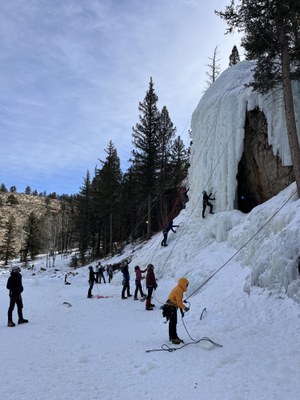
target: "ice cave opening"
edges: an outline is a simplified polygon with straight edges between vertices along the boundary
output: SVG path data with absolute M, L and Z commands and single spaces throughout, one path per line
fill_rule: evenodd
M 249 212 L 256 206 L 266 201 L 276 195 L 294 181 L 294 176 L 292 166 L 283 166 L 279 156 L 273 154 L 272 146 L 268 144 L 267 125 L 267 121 L 263 113 L 257 108 L 246 112 L 244 144 L 244 150 L 238 166 L 236 199 L 235 204 L 236 208 L 245 213 Z

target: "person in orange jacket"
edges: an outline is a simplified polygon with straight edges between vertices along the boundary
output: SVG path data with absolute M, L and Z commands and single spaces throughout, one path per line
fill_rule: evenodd
M 189 281 L 184 277 L 179 279 L 177 286 L 171 291 L 168 297 L 167 303 L 169 307 L 169 337 L 170 341 L 174 344 L 179 344 L 184 342 L 180 339 L 177 334 L 177 313 L 178 307 L 182 314 L 190 309 L 183 304 L 183 296 L 186 291 L 188 287 Z

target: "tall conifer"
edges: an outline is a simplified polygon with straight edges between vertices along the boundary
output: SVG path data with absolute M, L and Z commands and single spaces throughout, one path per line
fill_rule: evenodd
M 139 103 L 139 122 L 134 126 L 132 135 L 135 148 L 132 152 L 136 169 L 137 184 L 139 184 L 141 199 L 146 195 L 147 201 L 147 218 L 144 222 L 147 223 L 147 237 L 149 238 L 151 234 L 152 214 L 151 208 L 156 186 L 160 160 L 159 156 L 160 148 L 159 136 L 160 122 L 160 113 L 157 107 L 158 96 L 155 94 L 152 78 L 150 78 L 149 87 L 143 102 Z

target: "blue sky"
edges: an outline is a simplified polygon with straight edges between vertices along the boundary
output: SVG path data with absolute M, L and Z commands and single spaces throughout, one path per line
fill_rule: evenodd
M 219 63 L 223 71 L 228 67 L 228 59 L 233 45 L 237 44 L 241 57 L 243 53 L 239 37 L 224 35 L 227 25 L 214 14 L 214 9 L 222 10 L 231 0 L 15 0 L 0 3 L 0 183 L 5 183 L 8 189 L 15 184 L 18 192 L 23 192 L 28 185 L 37 192 L 78 194 L 87 170 L 93 175 L 95 166 L 100 164 L 99 159 L 105 159 L 105 149 L 111 139 L 116 146 L 123 170 L 127 169 L 132 148 L 132 128 L 138 121 L 138 103 L 143 100 L 152 76 L 160 110 L 165 104 L 178 133 L 187 145 L 191 116 L 205 89 L 209 60 L 217 45 Z

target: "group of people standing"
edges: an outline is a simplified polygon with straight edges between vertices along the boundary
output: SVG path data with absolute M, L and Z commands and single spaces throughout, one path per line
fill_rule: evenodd
M 166 304 L 168 307 L 169 335 L 169 340 L 174 344 L 179 344 L 184 342 L 177 336 L 177 313 L 178 309 L 181 311 L 182 315 L 190 309 L 183 304 L 183 296 L 187 289 L 189 283 L 187 279 L 183 277 L 184 278 L 179 279 L 178 284 L 169 294 Z M 157 290 L 157 281 L 155 275 L 153 264 L 150 263 L 145 269 L 141 269 L 139 265 L 134 266 L 135 278 L 135 289 L 133 297 L 134 300 L 139 300 L 138 295 L 140 295 L 140 300 L 145 300 L 145 309 L 148 311 L 152 311 L 155 306 L 152 302 L 153 291 Z M 121 267 L 122 279 L 122 284 L 121 299 L 127 299 L 132 297 L 130 285 L 130 280 L 129 265 L 127 261 L 124 261 Z M 89 280 L 90 284 L 88 297 L 92 297 L 91 291 L 95 280 L 95 276 L 92 265 L 89 268 Z M 147 293 L 144 293 L 142 285 L 142 280 L 145 279 L 145 284 Z
M 174 344 L 179 344 L 183 342 L 177 335 L 177 311 L 179 308 L 182 313 L 186 312 L 190 309 L 184 305 L 183 300 L 184 293 L 187 289 L 189 282 L 185 277 L 178 280 L 178 285 L 171 291 L 166 303 L 169 308 L 169 339 Z M 13 321 L 13 310 L 17 304 L 18 324 L 28 323 L 29 321 L 23 317 L 23 309 L 22 294 L 23 290 L 21 270 L 18 266 L 13 266 L 6 286 L 9 292 L 10 301 L 8 311 L 8 327 L 15 327 L 16 324 Z M 138 300 L 138 294 L 140 294 L 141 298 L 146 300 L 145 307 L 147 311 L 153 310 L 154 305 L 151 301 L 153 292 L 157 287 L 157 283 L 153 264 L 148 264 L 147 268 L 142 271 L 138 265 L 135 266 L 135 285 L 134 300 Z M 122 299 L 126 299 L 133 296 L 130 293 L 130 282 L 129 267 L 127 262 L 125 262 L 121 270 L 123 277 L 123 284 L 121 296 Z M 96 279 L 95 273 L 91 265 L 89 268 L 89 285 L 88 298 L 92 297 L 92 289 Z M 147 296 L 143 291 L 141 282 L 145 278 L 146 282 Z M 145 277 L 141 274 L 146 273 Z
M 104 265 L 103 267 L 99 261 L 95 268 L 94 272 L 93 266 L 89 266 L 89 281 L 88 279 L 89 285 L 88 293 L 87 297 L 89 298 L 93 298 L 92 291 L 93 287 L 95 283 L 97 284 L 101 284 L 102 280 L 105 285 L 106 283 L 104 273 L 106 270 L 108 277 L 108 282 L 110 283 L 113 277 L 114 272 L 113 265 L 108 265 L 105 270 Z
M 183 296 L 187 289 L 190 282 L 184 277 L 179 280 L 177 286 L 170 292 L 166 304 L 168 308 L 169 334 L 169 339 L 172 343 L 177 345 L 184 342 L 178 337 L 177 330 L 177 311 L 180 310 L 183 317 L 184 313 L 190 310 L 183 302 Z M 143 270 L 137 265 L 134 269 L 135 273 L 135 285 L 134 300 L 138 300 L 137 294 L 140 293 L 142 299 L 146 299 L 145 308 L 147 311 L 151 311 L 156 306 L 151 302 L 153 291 L 157 289 L 157 283 L 154 271 L 154 267 L 152 264 L 148 264 L 147 268 Z M 121 296 L 122 299 L 126 299 L 133 296 L 130 293 L 130 278 L 128 264 L 126 262 L 122 269 L 123 279 L 123 286 Z M 144 294 L 142 287 L 141 282 L 144 277 L 141 273 L 146 273 L 145 279 L 146 283 L 147 295 Z M 125 295 L 126 292 L 127 298 Z
M 152 264 L 148 264 L 147 268 L 143 270 L 137 265 L 134 269 L 135 273 L 135 285 L 134 300 L 138 300 L 138 292 L 140 295 L 142 300 L 146 300 L 146 310 L 151 311 L 155 305 L 151 301 L 152 296 L 153 292 L 157 287 L 157 283 L 154 271 L 154 267 Z M 132 296 L 130 292 L 130 280 L 129 267 L 127 262 L 125 262 L 121 270 L 123 277 L 122 285 L 123 285 L 122 289 L 121 298 L 126 299 Z M 146 284 L 147 294 L 144 293 L 142 287 L 142 280 L 145 278 Z M 146 273 L 145 277 L 142 274 Z

